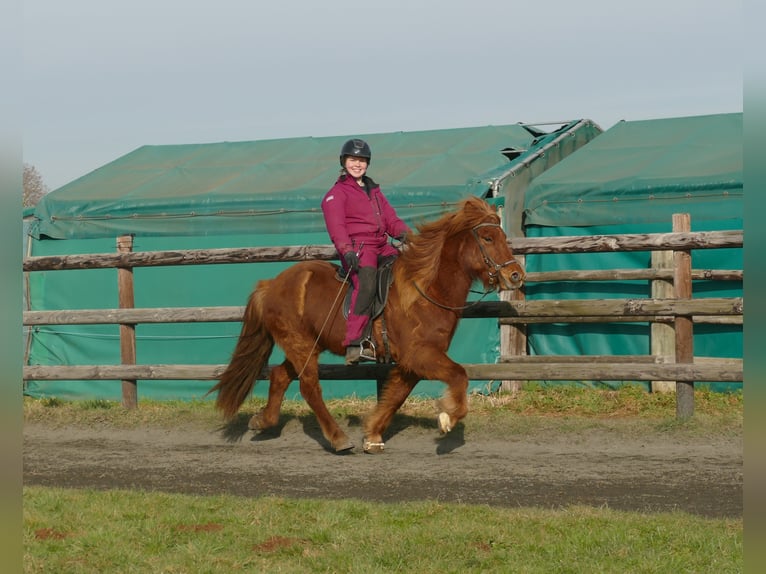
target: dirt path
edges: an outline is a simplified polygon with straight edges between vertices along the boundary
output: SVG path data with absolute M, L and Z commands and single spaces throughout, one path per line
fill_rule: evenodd
M 359 446 L 353 454 L 341 456 L 328 452 L 313 420 L 292 418 L 275 435 L 255 437 L 242 426 L 220 429 L 174 429 L 56 428 L 40 423 L 25 423 L 23 464 L 24 484 L 48 486 L 143 489 L 198 494 L 227 493 L 246 496 L 276 495 L 293 497 L 358 498 L 373 501 L 433 500 L 506 506 L 560 507 L 577 504 L 643 511 L 670 511 L 675 509 L 710 517 L 742 517 L 743 453 L 742 436 L 706 437 L 681 437 L 659 433 L 653 436 L 622 433 L 615 427 L 568 433 L 547 430 L 532 436 L 481 436 L 460 425 L 450 435 L 438 441 L 436 429 L 400 422 L 392 427 L 384 455 L 372 456 L 361 454 Z M 357 425 L 346 431 L 360 444 L 362 435 Z

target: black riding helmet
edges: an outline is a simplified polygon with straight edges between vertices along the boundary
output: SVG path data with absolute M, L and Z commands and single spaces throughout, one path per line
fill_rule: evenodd
M 371 163 L 371 151 L 369 145 L 364 140 L 358 139 L 351 139 L 344 143 L 340 153 L 339 159 L 341 167 L 344 167 L 344 158 L 347 156 L 351 156 L 365 158 L 368 160 L 368 164 Z

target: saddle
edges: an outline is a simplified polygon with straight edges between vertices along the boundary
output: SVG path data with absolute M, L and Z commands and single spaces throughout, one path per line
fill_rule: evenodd
M 383 312 L 393 280 L 393 264 L 397 256 L 391 256 L 382 259 L 377 269 L 376 278 L 376 292 L 371 315 L 371 320 L 377 318 Z M 350 308 L 351 297 L 354 287 L 350 280 L 348 283 L 349 287 L 343 305 L 343 315 L 347 320 Z M 342 283 L 345 279 L 345 272 L 342 267 L 336 265 L 336 279 Z

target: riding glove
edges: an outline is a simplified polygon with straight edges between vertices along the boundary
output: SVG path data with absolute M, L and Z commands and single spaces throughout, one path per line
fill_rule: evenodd
M 354 272 L 358 271 L 359 265 L 359 256 L 354 251 L 350 251 L 345 253 L 343 257 L 346 267 L 350 271 L 354 271 Z

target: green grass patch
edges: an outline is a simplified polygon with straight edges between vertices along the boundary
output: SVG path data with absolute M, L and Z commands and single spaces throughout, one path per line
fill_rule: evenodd
M 109 409 L 117 407 L 119 405 L 116 402 L 103 399 L 89 399 L 91 400 L 86 400 L 76 403 L 77 407 L 83 410 L 90 410 Z
M 741 435 L 743 428 L 743 396 L 741 391 L 728 394 L 696 390 L 694 417 L 683 419 L 676 418 L 675 393 L 649 393 L 638 387 L 625 386 L 618 390 L 598 390 L 589 388 L 568 386 L 541 388 L 531 386 L 519 393 L 474 397 L 466 424 L 469 429 L 475 424 L 483 430 L 512 432 L 522 436 L 550 429 L 575 433 L 591 429 L 604 429 L 617 434 L 637 436 L 646 433 L 672 433 L 676 437 L 690 436 Z
M 100 491 L 31 487 L 24 488 L 24 572 L 127 572 L 140 573 L 323 572 L 344 573 L 435 572 L 599 573 L 742 572 L 742 520 L 707 519 L 681 513 L 648 514 L 620 512 L 605 508 L 574 507 L 557 510 L 518 508 L 511 509 L 429 502 L 377 504 L 351 500 L 337 501 L 298 500 L 270 497 L 245 499 L 232 496 L 197 497 L 184 495 L 130 491 Z
M 469 396 L 469 415 L 465 420 L 466 428 L 476 432 L 501 430 L 522 435 L 548 428 L 576 430 L 598 426 L 610 427 L 619 424 L 620 429 L 646 429 L 694 434 L 717 433 L 741 433 L 743 424 L 743 392 L 719 393 L 703 390 L 695 390 L 695 415 L 689 419 L 676 419 L 675 395 L 670 393 L 649 393 L 638 387 L 625 386 L 618 390 L 605 390 L 570 386 L 544 387 L 531 384 L 519 392 Z M 140 400 L 138 408 L 130 410 L 122 408 L 119 402 L 102 400 L 80 401 L 66 401 L 54 398 L 37 399 L 24 397 L 24 420 L 52 425 L 81 426 L 107 425 L 119 428 L 135 428 L 149 426 L 172 428 L 215 428 L 223 422 L 212 401 L 170 401 Z M 329 410 L 337 420 L 357 423 L 375 407 L 375 399 L 346 398 L 327 400 Z M 407 424 L 435 428 L 436 401 L 432 399 L 409 398 L 396 416 L 408 418 Z M 282 416 L 300 418 L 314 415 L 303 400 L 285 400 L 282 410 Z M 240 417 L 247 418 L 264 406 L 266 400 L 252 397 L 241 406 Z

